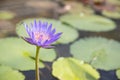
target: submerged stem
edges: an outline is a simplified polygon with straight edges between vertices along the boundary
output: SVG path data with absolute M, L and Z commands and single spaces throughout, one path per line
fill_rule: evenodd
M 39 69 L 39 53 L 40 47 L 36 46 L 36 52 L 35 65 L 35 70 L 36 80 L 40 80 Z

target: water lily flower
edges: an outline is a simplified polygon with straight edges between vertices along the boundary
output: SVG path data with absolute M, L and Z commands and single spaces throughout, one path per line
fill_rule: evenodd
M 59 39 L 62 33 L 61 32 L 59 33 L 54 33 L 56 32 L 55 27 L 53 30 L 52 28 L 52 24 L 48 24 L 47 22 L 43 22 L 34 20 L 34 23 L 30 23 L 29 25 L 24 23 L 25 28 L 29 37 L 22 37 L 24 40 L 31 44 L 36 46 L 36 53 L 35 62 L 35 66 L 36 80 L 40 80 L 39 67 L 39 52 L 41 47 L 44 48 L 51 48 L 54 46 L 51 46 L 52 43 Z
M 52 24 L 48 24 L 47 22 L 43 22 L 34 20 L 34 23 L 30 23 L 29 25 L 24 23 L 24 25 L 28 35 L 30 36 L 28 37 L 23 37 L 24 40 L 31 44 L 44 48 L 51 48 L 54 46 L 51 46 L 52 43 L 59 39 L 62 33 L 61 32 L 59 33 L 54 33 L 56 32 L 55 27 L 53 30 L 52 28 Z

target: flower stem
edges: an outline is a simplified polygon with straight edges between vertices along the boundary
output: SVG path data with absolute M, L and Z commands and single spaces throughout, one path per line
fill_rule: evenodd
M 39 69 L 39 53 L 40 47 L 36 46 L 36 52 L 35 65 L 35 69 L 36 73 L 35 71 L 36 79 L 36 80 L 40 80 Z

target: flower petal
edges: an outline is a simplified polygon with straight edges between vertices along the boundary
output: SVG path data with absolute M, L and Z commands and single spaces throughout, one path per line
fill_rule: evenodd
M 51 23 L 48 27 L 47 32 L 50 33 L 52 29 L 52 25 Z
M 34 28 L 37 28 L 37 23 L 35 19 L 34 22 Z
M 58 37 L 63 33 L 61 32 L 56 34 L 55 33 L 54 37 Z
M 52 35 L 56 32 L 55 27 L 50 33 L 50 35 Z
M 49 45 L 59 39 L 61 37 L 56 37 L 58 38 L 53 38 L 46 43 L 46 45 Z
M 36 45 L 34 42 L 31 38 L 21 37 L 22 39 L 29 43 L 33 45 Z

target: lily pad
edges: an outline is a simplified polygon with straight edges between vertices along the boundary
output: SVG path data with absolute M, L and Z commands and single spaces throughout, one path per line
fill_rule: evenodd
M 18 35 L 21 36 L 27 36 L 27 33 L 26 32 L 23 24 L 20 24 L 23 22 L 28 24 L 34 21 L 35 20 L 40 21 L 38 20 L 44 21 L 50 23 L 48 24 L 52 23 L 53 27 L 56 28 L 57 33 L 58 32 L 63 32 L 62 36 L 61 37 L 57 42 L 62 43 L 68 43 L 74 41 L 78 36 L 78 32 L 74 29 L 68 26 L 63 24 L 59 21 L 51 19 L 39 18 L 35 19 L 26 19 L 18 23 L 17 26 L 16 30 Z
M 14 18 L 15 14 L 11 12 L 7 11 L 0 11 L 0 19 L 5 20 L 11 19 Z
M 83 60 L 89 63 L 93 66 L 98 69 L 109 70 L 113 70 L 119 68 L 120 68 L 120 64 L 118 64 L 118 62 L 120 59 L 120 43 L 114 40 L 109 40 L 105 38 L 99 37 L 92 37 L 88 38 L 82 39 L 78 41 L 73 44 L 72 44 L 70 49 L 71 53 L 74 57 L 78 59 Z
M 87 64 L 82 61 L 77 60 L 73 58 L 59 58 L 58 60 L 54 62 L 52 67 L 53 69 L 52 74 L 56 77 L 61 80 L 98 80 L 100 76 L 99 73 L 88 64 Z
M 23 70 L 23 71 L 26 70 L 34 70 L 35 68 L 35 59 L 34 61 L 35 55 L 35 46 L 29 44 L 23 40 L 18 38 L 7 38 L 5 39 L 0 39 L 0 45 L 1 43 L 0 48 L 0 64 L 3 64 L 11 67 L 16 69 Z M 41 48 L 39 57 L 40 57 L 41 60 L 46 61 L 53 61 L 56 57 L 55 51 L 52 49 L 46 49 L 46 50 Z M 39 66 L 42 68 L 44 67 L 44 65 L 41 61 Z
M 94 15 L 72 15 L 68 14 L 70 15 L 65 15 L 60 18 L 61 21 L 70 25 L 80 30 L 89 31 L 95 32 L 110 31 L 116 28 L 116 27 L 115 23 L 111 20 L 100 16 Z
M 119 11 L 115 10 L 116 11 L 111 11 L 103 10 L 102 13 L 104 15 L 111 18 L 119 19 L 120 17 L 120 9 Z
M 116 72 L 117 78 L 120 79 L 120 70 L 119 68 Z
M 25 80 L 25 76 L 23 74 L 16 70 L 11 69 L 10 67 L 4 66 L 0 66 L 0 80 Z

